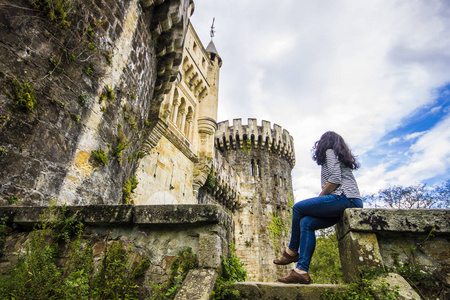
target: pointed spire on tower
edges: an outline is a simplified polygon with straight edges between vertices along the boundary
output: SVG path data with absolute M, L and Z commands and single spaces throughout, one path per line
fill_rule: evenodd
M 214 25 L 215 21 L 215 18 L 213 18 L 213 20 L 210 32 L 211 40 L 207 47 L 206 48 L 206 52 L 210 53 L 211 55 L 211 60 L 214 60 L 217 55 L 218 57 L 219 67 L 221 66 L 222 62 L 222 61 L 215 46 L 213 40 L 214 35 L 215 37 L 215 29 Z

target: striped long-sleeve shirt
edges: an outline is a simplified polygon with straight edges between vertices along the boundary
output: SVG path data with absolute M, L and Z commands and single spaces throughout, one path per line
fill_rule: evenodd
M 340 185 L 332 194 L 339 195 L 344 194 L 348 198 L 357 198 L 362 199 L 355 179 L 352 170 L 344 165 L 342 162 L 340 162 L 333 149 L 326 149 L 326 159 L 322 166 L 321 173 L 321 180 L 322 190 L 328 182 Z

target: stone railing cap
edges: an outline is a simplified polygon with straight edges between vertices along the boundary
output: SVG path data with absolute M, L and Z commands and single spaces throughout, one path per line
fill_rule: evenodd
M 116 225 L 120 224 L 159 225 L 159 224 L 172 225 L 205 224 L 221 224 L 227 226 L 231 223 L 231 218 L 219 205 L 211 204 L 192 204 L 188 205 L 147 205 L 143 206 L 125 205 L 100 205 L 78 206 L 69 206 L 68 216 L 72 216 L 76 214 L 76 220 L 91 225 Z M 48 207 L 25 206 L 5 206 L 0 208 L 0 218 L 7 217 L 9 223 L 13 223 L 24 226 L 33 226 L 43 220 L 41 216 Z
M 345 210 L 341 219 L 337 225 L 337 235 L 339 240 L 350 231 L 377 232 L 394 232 L 415 233 L 419 232 L 426 233 L 432 231 L 438 233 L 450 233 L 450 210 L 436 209 L 364 209 L 354 208 Z

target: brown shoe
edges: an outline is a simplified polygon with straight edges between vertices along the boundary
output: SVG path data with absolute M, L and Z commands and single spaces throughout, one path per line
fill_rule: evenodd
M 293 256 L 289 255 L 286 251 L 283 251 L 282 256 L 274 260 L 273 261 L 274 264 L 281 265 L 286 265 L 293 262 L 297 262 L 299 258 L 299 254 L 297 252 L 297 254 Z
M 311 283 L 311 279 L 308 273 L 302 274 L 297 273 L 294 269 L 293 269 L 290 274 L 285 277 L 281 278 L 278 279 L 279 282 L 287 283 L 291 283 L 296 284 L 294 283 L 301 284 L 309 284 Z

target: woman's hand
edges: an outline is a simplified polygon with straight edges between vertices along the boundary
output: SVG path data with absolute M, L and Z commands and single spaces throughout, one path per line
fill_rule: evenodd
M 319 196 L 323 196 L 331 194 L 331 193 L 337 189 L 340 185 L 338 184 L 327 182 L 321 193 L 320 192 Z

